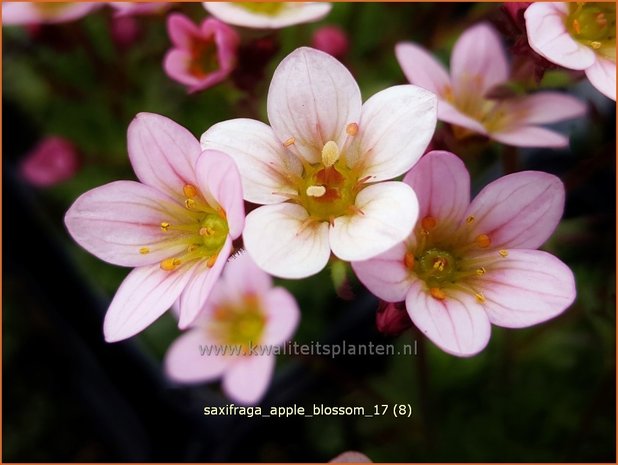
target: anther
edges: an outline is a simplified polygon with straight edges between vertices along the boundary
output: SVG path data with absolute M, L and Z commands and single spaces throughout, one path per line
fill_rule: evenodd
M 590 41 L 590 46 L 594 49 L 596 50 L 601 48 L 602 44 L 601 42 L 597 41 L 592 41 L 591 43 Z
M 210 236 L 214 235 L 215 231 L 211 228 L 209 227 L 202 227 L 201 229 L 200 227 L 199 234 L 201 236 Z
M 428 217 L 424 217 L 421 221 L 421 225 L 424 230 L 429 231 L 436 227 L 437 223 L 436 219 L 430 216 L 426 216 Z
M 575 29 L 576 34 L 580 34 L 581 32 L 581 26 L 578 20 L 576 19 L 574 19 L 572 23 L 573 27 L 574 31 Z
M 413 253 L 409 251 L 407 251 L 404 257 L 404 263 L 405 267 L 411 271 L 413 271 L 415 263 L 415 258 Z
M 500 256 L 504 258 L 508 256 L 508 251 L 504 249 L 500 250 L 498 251 L 500 252 L 498 252 Z
M 475 241 L 479 248 L 486 248 L 490 246 L 491 244 L 491 240 L 489 236 L 485 234 L 481 234 L 476 237 Z
M 357 123 L 351 123 L 346 126 L 346 133 L 350 136 L 355 136 L 358 132 L 358 130 L 359 128 Z
M 485 296 L 481 293 L 475 293 L 475 297 L 478 303 L 485 303 L 486 301 L 486 300 Z
M 195 200 L 194 200 L 190 198 L 186 199 L 184 203 L 185 203 L 185 207 L 188 209 L 192 209 L 194 208 L 196 204 Z
M 438 300 L 443 300 L 446 298 L 446 294 L 441 290 L 443 289 L 433 287 L 429 289 L 430 295 L 434 298 Z
M 198 248 L 200 246 L 196 244 L 192 244 L 188 246 L 187 251 L 188 253 L 192 252 Z
M 160 268 L 165 271 L 171 271 L 178 267 L 181 263 L 181 260 L 177 258 L 169 258 L 160 262 Z
M 294 144 L 295 142 L 295 138 L 293 137 L 291 137 L 284 141 L 283 144 L 285 147 L 288 147 Z
M 434 261 L 433 265 L 433 269 L 441 272 L 443 271 L 446 265 L 446 260 L 443 258 L 438 258 Z
M 189 199 L 197 196 L 198 192 L 195 186 L 191 185 L 192 184 L 188 184 L 183 187 L 183 192 L 185 196 L 185 197 L 189 198 Z
M 217 257 L 217 255 L 213 255 L 209 257 L 208 256 L 207 262 L 207 266 L 208 268 L 212 268 L 214 265 L 216 261 Z
M 168 231 L 170 224 L 167 222 L 161 222 L 160 225 L 162 231 Z
M 467 224 L 471 224 L 474 223 L 475 219 L 475 217 L 471 215 L 467 217 L 466 220 L 465 220 Z
M 151 250 L 147 247 L 142 247 L 139 249 L 139 253 L 143 255 L 148 254 L 150 251 Z
M 306 190 L 306 194 L 311 197 L 322 197 L 326 192 L 326 188 L 323 186 L 309 186 Z
M 329 167 L 335 164 L 339 158 L 340 154 L 339 149 L 335 141 L 329 141 L 323 146 L 322 153 L 322 162 L 325 167 Z
M 481 267 L 475 270 L 477 275 L 480 276 L 484 276 L 482 275 L 486 274 L 486 269 L 483 267 Z

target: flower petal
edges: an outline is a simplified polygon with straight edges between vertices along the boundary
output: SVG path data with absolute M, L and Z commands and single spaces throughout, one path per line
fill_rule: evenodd
M 565 22 L 568 7 L 566 3 L 554 3 L 536 2 L 529 6 L 524 13 L 529 44 L 534 51 L 551 62 L 570 69 L 583 70 L 594 64 L 595 54 L 590 48 L 583 45 L 573 39 L 566 28 Z
M 466 128 L 485 136 L 488 133 L 482 123 L 463 113 L 449 102 L 441 99 L 438 103 L 438 119 L 447 123 Z
M 476 282 L 486 298 L 485 307 L 491 322 L 499 326 L 514 328 L 526 327 L 543 322 L 560 314 L 573 303 L 576 295 L 575 283 L 573 274 L 567 266 L 551 254 L 536 250 L 511 250 L 506 258 L 495 263 L 488 268 L 488 273 Z
M 133 181 L 116 181 L 91 190 L 81 195 L 73 204 L 65 215 L 65 224 L 70 234 L 77 243 L 91 253 L 104 261 L 121 266 L 141 266 L 153 264 L 180 252 L 186 247 L 182 245 L 166 245 L 169 237 L 161 233 L 160 225 L 162 221 L 169 221 L 174 212 L 175 201 L 171 199 L 156 189 Z M 147 253 L 140 253 L 144 248 L 148 249 Z
M 194 323 L 207 300 L 213 287 L 219 278 L 224 267 L 231 252 L 232 246 L 231 240 L 228 236 L 225 243 L 220 251 L 212 268 L 208 268 L 205 261 L 200 261 L 196 266 L 195 273 L 180 296 L 179 306 L 180 312 L 180 316 L 178 326 L 181 329 L 185 329 Z
M 261 204 L 268 204 L 279 203 L 286 200 L 288 195 L 294 195 L 298 193 L 289 180 L 290 176 L 301 176 L 303 169 L 300 160 L 283 146 L 277 139 L 269 126 L 256 120 L 246 119 L 235 119 L 216 124 L 207 130 L 201 137 L 201 144 L 203 149 L 209 149 L 220 150 L 233 158 L 237 165 L 241 175 L 244 195 L 245 199 L 251 202 Z
M 331 3 L 322 2 L 284 3 L 285 7 L 281 11 L 274 14 L 260 14 L 233 2 L 202 2 L 208 12 L 225 23 L 237 26 L 260 29 L 278 29 L 297 24 L 318 21 L 329 13 L 331 9 Z
M 564 209 L 565 195 L 564 186 L 558 177 L 547 173 L 534 171 L 524 171 L 502 177 L 486 186 L 472 202 L 466 214 L 475 218 L 471 234 L 474 238 L 480 234 L 487 234 L 491 240 L 492 249 L 503 248 L 525 248 L 536 249 L 546 241 L 559 223 Z
M 226 286 L 227 294 L 230 298 L 237 297 L 244 295 L 261 295 L 266 293 L 273 287 L 272 279 L 268 274 L 258 267 L 247 253 L 243 253 L 230 259 L 226 266 L 223 278 Z
M 56 9 L 47 10 L 34 2 L 2 2 L 2 25 L 26 25 L 43 23 L 50 24 L 73 21 L 82 17 L 94 10 L 103 6 L 104 2 L 74 2 L 63 5 L 59 5 Z
M 342 147 L 347 136 L 345 127 L 350 123 L 358 123 L 361 111 L 361 97 L 358 85 L 348 70 L 339 61 L 325 53 L 305 46 L 297 49 L 281 61 L 274 74 L 270 85 L 267 104 L 269 121 L 280 143 L 294 138 L 293 148 L 308 161 L 312 163 L 320 161 L 322 148 L 327 142 L 332 140 Z
M 177 13 L 173 13 L 167 16 L 167 26 L 168 34 L 172 42 L 176 47 L 189 50 L 195 37 L 199 37 L 201 34 L 200 28 L 195 24 L 185 15 Z
M 401 242 L 385 252 L 369 260 L 352 262 L 352 267 L 357 277 L 370 292 L 381 299 L 390 302 L 400 302 L 404 301 L 413 279 L 411 274 L 404 264 L 404 260 L 407 249 L 405 242 Z
M 225 153 L 215 150 L 205 150 L 198 159 L 196 167 L 196 172 L 199 188 L 204 195 L 212 196 L 218 205 L 222 207 L 226 215 L 229 227 L 229 233 L 232 239 L 238 238 L 243 231 L 245 214 L 240 174 L 232 158 Z
M 315 223 L 306 223 L 309 216 L 306 210 L 298 205 L 285 203 L 276 205 L 263 206 L 251 212 L 247 217 L 243 237 L 246 250 L 260 268 L 272 275 L 288 279 L 302 278 L 315 274 L 323 269 L 326 265 L 330 256 L 330 250 L 328 240 L 328 226 L 327 222 Z
M 522 147 L 543 147 L 562 148 L 567 147 L 569 143 L 569 139 L 561 134 L 545 128 L 534 126 L 519 126 L 498 132 L 491 133 L 491 138 L 504 144 Z
M 598 58 L 597 59 L 594 64 L 585 70 L 586 75 L 594 87 L 610 99 L 616 101 L 616 64 L 608 59 Z
M 508 103 L 509 112 L 513 114 L 515 118 L 523 124 L 530 125 L 556 122 L 570 119 L 582 116 L 586 113 L 586 104 L 581 100 L 566 94 L 558 92 L 540 92 Z
M 186 184 L 196 185 L 195 170 L 195 164 L 201 152 L 200 144 L 192 134 L 184 128 L 173 121 L 163 116 L 150 113 L 139 113 L 131 123 L 128 130 L 128 150 L 130 159 L 137 176 L 143 183 L 159 189 L 173 197 L 182 196 L 183 188 Z
M 453 49 L 451 57 L 451 77 L 456 93 L 469 91 L 472 85 L 475 93 L 484 96 L 488 90 L 507 81 L 509 73 L 509 66 L 501 42 L 500 38 L 494 28 L 487 23 L 481 23 L 466 30 L 458 39 Z
M 459 224 L 470 202 L 470 176 L 464 164 L 459 157 L 449 152 L 441 151 L 432 151 L 425 155 L 421 159 L 404 178 L 404 182 L 411 186 L 417 196 L 419 203 L 419 217 L 424 218 L 428 216 L 433 217 L 438 223 Z
M 406 77 L 410 83 L 419 86 L 432 92 L 438 95 L 442 95 L 451 85 L 450 78 L 444 66 L 438 61 L 427 51 L 423 48 L 413 43 L 407 42 L 401 42 L 396 45 L 395 52 L 398 61 Z
M 417 280 L 413 284 L 406 298 L 406 307 L 413 323 L 433 342 L 444 351 L 453 355 L 465 357 L 475 355 L 485 348 L 490 338 L 491 326 L 486 313 L 481 305 L 475 301 L 473 296 L 453 291 L 443 300 L 438 300 L 430 295 L 423 281 Z
M 274 346 L 280 345 L 290 340 L 296 329 L 300 320 L 300 310 L 296 301 L 292 294 L 282 287 L 277 287 L 270 290 L 263 297 L 263 303 L 264 309 L 267 315 L 267 322 L 263 339 L 263 343 Z
M 361 177 L 372 176 L 372 182 L 391 179 L 402 174 L 412 167 L 422 155 L 433 135 L 437 120 L 437 101 L 434 94 L 422 88 L 410 85 L 402 85 L 388 88 L 372 96 L 362 107 L 357 144 L 358 159 L 348 159 L 349 166 L 362 165 Z
M 270 383 L 274 369 L 275 359 L 274 355 L 252 355 L 248 356 L 237 357 L 224 375 L 223 382 L 223 388 L 227 395 L 235 401 L 244 405 L 254 405 L 258 403 L 264 395 Z
M 207 332 L 202 328 L 196 328 L 183 334 L 172 343 L 165 356 L 164 362 L 166 374 L 175 381 L 185 383 L 196 383 L 210 381 L 222 376 L 224 372 L 233 359 L 222 355 L 207 355 L 206 351 L 213 348 L 216 343 L 208 338 Z
M 149 266 L 137 268 L 131 271 L 122 283 L 116 293 L 105 316 L 103 331 L 107 342 L 116 342 L 132 336 L 140 332 L 160 317 L 166 310 L 170 308 L 186 286 L 193 273 L 193 268 L 182 268 L 175 271 L 165 271 L 158 264 Z
M 360 261 L 372 258 L 396 245 L 406 239 L 411 232 L 418 217 L 418 202 L 413 190 L 405 183 L 395 181 L 378 183 L 365 188 L 357 195 L 355 205 L 362 213 L 335 218 L 334 225 L 330 230 L 329 239 L 333 253 L 342 260 L 351 261 Z

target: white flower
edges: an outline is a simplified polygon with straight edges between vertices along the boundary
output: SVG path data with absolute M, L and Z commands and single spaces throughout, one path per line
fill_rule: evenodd
M 216 18 L 231 25 L 257 29 L 277 29 L 303 23 L 318 21 L 327 15 L 331 9 L 331 4 L 322 2 L 207 2 L 203 2 L 205 9 Z

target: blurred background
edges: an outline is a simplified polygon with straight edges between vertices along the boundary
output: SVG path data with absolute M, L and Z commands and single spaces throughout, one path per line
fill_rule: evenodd
M 525 330 L 494 329 L 488 348 L 478 356 L 465 360 L 445 354 L 411 328 L 396 336 L 383 335 L 376 327 L 376 302 L 349 273 L 344 281 L 338 268 L 301 281 L 280 281 L 298 298 L 303 314 L 295 341 L 418 344 L 417 356 L 373 357 L 278 357 L 276 374 L 262 406 L 302 405 L 363 406 L 403 403 L 413 405 L 412 418 L 377 417 L 255 418 L 202 416 L 203 406 L 228 404 L 216 383 L 187 388 L 167 381 L 161 369 L 161 358 L 179 332 L 170 313 L 138 336 L 122 343 L 106 344 L 102 336 L 102 319 L 111 298 L 128 270 L 104 263 L 81 249 L 69 237 L 63 223 L 64 212 L 81 193 L 109 181 L 134 178 L 126 152 L 126 128 L 136 113 L 146 111 L 167 115 L 197 135 L 216 122 L 244 115 L 266 121 L 265 99 L 272 72 L 280 59 L 297 47 L 314 43 L 314 33 L 326 24 L 339 27 L 348 43 L 336 53 L 358 80 L 364 99 L 387 86 L 406 82 L 393 53 L 395 43 L 406 39 L 425 45 L 447 64 L 452 44 L 468 25 L 488 19 L 502 32 L 506 47 L 523 58 L 527 52 L 512 48 L 521 38 L 517 22 L 500 4 L 336 3 L 326 19 L 269 33 L 243 31 L 239 66 L 223 84 L 191 95 L 162 71 L 162 60 L 170 45 L 165 20 L 169 11 L 180 11 L 200 23 L 208 14 L 199 4 L 173 4 L 164 12 L 118 18 L 108 6 L 77 20 L 60 24 L 3 27 L 3 462 L 189 461 L 285 461 L 324 462 L 347 450 L 359 450 L 375 461 L 613 462 L 615 458 L 615 188 L 615 103 L 599 94 L 581 75 L 556 69 L 528 75 L 518 85 L 565 89 L 589 102 L 588 117 L 557 126 L 572 137 L 568 150 L 512 150 L 482 139 L 455 139 L 450 128 L 440 123 L 433 145 L 461 155 L 472 174 L 474 192 L 509 170 L 538 169 L 557 174 L 567 186 L 567 203 L 563 222 L 544 248 L 563 259 L 575 273 L 578 291 L 577 302 L 557 319 Z M 63 155 L 40 156 L 42 142 L 49 153 Z

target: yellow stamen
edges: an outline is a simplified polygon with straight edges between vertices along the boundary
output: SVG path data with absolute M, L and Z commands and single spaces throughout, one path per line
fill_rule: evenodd
M 322 162 L 325 167 L 330 167 L 336 163 L 340 156 L 340 152 L 336 142 L 332 141 L 328 141 L 324 146 L 322 150 Z
M 183 192 L 185 196 L 185 197 L 189 198 L 189 199 L 197 196 L 198 192 L 195 186 L 191 185 L 192 184 L 188 184 L 183 187 Z
M 161 222 L 160 226 L 162 231 L 168 231 L 170 224 L 167 222 Z
M 326 192 L 326 188 L 323 186 L 309 186 L 306 190 L 306 194 L 311 197 L 322 197 Z
M 434 298 L 438 300 L 443 300 L 446 298 L 446 294 L 439 288 L 435 288 L 435 287 L 429 289 L 430 295 Z
M 207 266 L 208 268 L 212 268 L 214 265 L 216 261 L 217 257 L 217 255 L 211 255 L 207 260 Z
M 597 41 L 592 41 L 591 43 L 590 41 L 590 45 L 593 49 L 597 50 L 601 48 L 602 44 L 601 42 Z
M 437 224 L 437 223 L 436 219 L 430 216 L 426 216 L 428 217 L 424 217 L 421 221 L 421 225 L 424 230 L 429 231 L 435 228 Z
M 188 209 L 192 209 L 194 208 L 196 204 L 195 200 L 189 198 L 185 200 L 185 207 Z
M 143 255 L 148 254 L 150 251 L 151 250 L 147 247 L 142 247 L 139 249 L 139 253 Z
M 483 267 L 479 267 L 481 268 L 476 269 L 476 273 L 478 276 L 482 276 L 486 273 L 486 269 Z
M 486 300 L 485 296 L 481 293 L 475 293 L 475 297 L 477 301 L 477 302 L 481 303 L 481 304 L 486 302 Z
M 357 123 L 351 123 L 347 125 L 346 129 L 346 133 L 351 136 L 355 136 L 358 132 L 359 128 Z
M 195 250 L 200 246 L 196 244 L 192 244 L 188 246 L 187 251 L 189 253 L 193 252 Z
M 404 265 L 411 271 L 413 271 L 415 263 L 415 258 L 413 253 L 409 251 L 407 251 L 404 257 Z
M 201 229 L 200 227 L 199 234 L 201 236 L 211 236 L 215 234 L 215 232 L 212 228 L 208 227 L 202 227 Z
M 475 217 L 471 215 L 466 218 L 466 222 L 467 224 L 471 224 L 475 221 Z
M 491 240 L 489 236 L 485 234 L 481 234 L 476 237 L 475 241 L 478 247 L 482 248 L 486 248 L 490 246 L 491 244 Z
M 294 144 L 295 142 L 295 138 L 293 137 L 291 137 L 284 141 L 283 145 L 286 147 L 288 147 Z
M 446 261 L 444 258 L 438 258 L 434 261 L 433 265 L 433 269 L 441 272 L 442 271 L 443 271 L 445 267 L 447 262 Z
M 500 252 L 498 252 L 500 256 L 504 258 L 508 256 L 508 251 L 504 249 L 500 250 L 498 251 Z
M 178 267 L 181 263 L 181 260 L 177 258 L 167 258 L 169 259 L 162 260 L 160 263 L 160 268 L 165 271 L 172 271 Z

